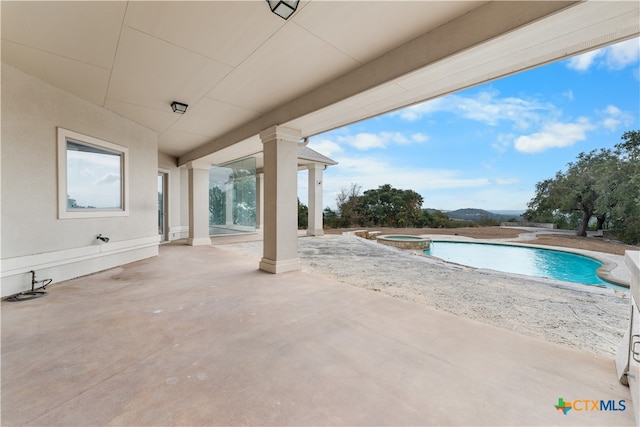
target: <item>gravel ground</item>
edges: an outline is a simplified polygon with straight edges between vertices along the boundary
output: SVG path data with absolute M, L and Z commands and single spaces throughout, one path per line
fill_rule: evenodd
M 434 258 L 422 256 L 409 251 L 403 251 L 350 235 L 326 235 L 321 237 L 307 237 L 298 239 L 299 254 L 303 271 L 332 278 L 346 284 L 360 287 L 485 323 L 556 343 L 580 349 L 613 359 L 628 323 L 629 307 L 628 292 L 483 270 L 446 263 Z M 222 249 L 236 251 L 262 257 L 262 241 L 239 243 L 215 244 Z

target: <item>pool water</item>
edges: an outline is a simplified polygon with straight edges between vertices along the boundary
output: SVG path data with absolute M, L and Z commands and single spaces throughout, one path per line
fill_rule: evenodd
M 437 241 L 432 243 L 430 249 L 423 251 L 427 254 L 448 261 L 473 267 L 546 278 L 590 285 L 596 285 L 624 289 L 603 280 L 597 276 L 596 270 L 603 264 L 596 260 L 585 256 L 554 250 L 505 245 Z

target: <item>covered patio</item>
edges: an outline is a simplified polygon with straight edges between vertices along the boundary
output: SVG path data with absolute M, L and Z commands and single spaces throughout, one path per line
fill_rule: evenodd
M 296 195 L 298 167 L 308 167 L 310 218 L 308 235 L 322 234 L 322 159 L 299 156 L 300 147 L 319 133 L 640 35 L 640 5 L 632 1 L 407 1 L 303 1 L 289 20 L 281 20 L 261 1 L 148 2 L 134 1 L 23 2 L 2 1 L 2 238 L 0 276 L 2 297 L 28 290 L 36 278 L 55 281 L 47 297 L 25 303 L 2 302 L 2 424 L 7 425 L 192 425 L 271 424 L 285 425 L 460 424 L 487 425 L 632 424 L 632 411 L 562 413 L 554 408 L 560 398 L 630 400 L 629 389 L 618 383 L 613 361 L 507 332 L 301 272 L 297 244 Z M 264 234 L 263 256 L 239 256 L 210 245 L 210 168 L 250 158 L 255 159 L 258 211 L 256 225 Z M 166 179 L 166 207 L 158 203 L 158 175 Z M 113 201 L 93 200 L 109 183 Z M 159 233 L 159 217 L 165 215 L 166 231 Z M 113 169 L 102 170 L 105 159 L 113 163 Z M 82 158 L 90 167 L 82 167 L 72 159 Z M 69 183 L 89 184 L 80 191 Z
M 624 400 L 630 405 L 629 389 L 617 382 L 613 360 L 542 341 L 299 271 L 275 276 L 255 269 L 258 256 L 227 251 L 219 246 L 188 247 L 183 240 L 161 246 L 159 256 L 52 286 L 47 297 L 20 303 L 2 302 L 2 425 L 572 425 L 633 425 L 633 411 L 572 411 L 566 416 L 554 407 L 559 399 Z

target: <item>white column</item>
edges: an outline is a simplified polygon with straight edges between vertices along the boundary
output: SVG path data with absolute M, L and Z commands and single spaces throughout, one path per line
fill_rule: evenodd
M 263 218 L 264 211 L 264 179 L 263 174 L 256 174 L 256 229 L 263 229 L 264 217 Z
M 308 224 L 307 235 L 312 236 L 320 236 L 324 234 L 323 229 L 323 210 L 322 206 L 323 184 L 322 186 L 324 165 L 318 164 L 313 164 L 308 166 Z
M 300 266 L 297 249 L 297 147 L 301 134 L 299 130 L 278 126 L 274 126 L 260 133 L 260 137 L 263 143 L 264 159 L 264 244 L 263 257 L 258 268 L 271 273 L 278 273 L 299 270 Z
M 210 245 L 211 241 L 209 235 L 209 175 L 210 163 L 194 161 L 186 164 L 188 171 L 189 193 L 189 231 L 188 244 L 193 246 L 204 245 Z

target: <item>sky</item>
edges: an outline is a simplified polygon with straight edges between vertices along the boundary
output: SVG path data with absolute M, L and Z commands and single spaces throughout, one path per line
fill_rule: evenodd
M 323 206 L 336 209 L 336 194 L 353 183 L 360 185 L 363 191 L 388 183 L 397 188 L 414 190 L 424 197 L 423 207 L 444 210 L 471 208 L 524 211 L 535 192 L 536 183 L 553 176 L 581 153 L 602 148 L 612 148 L 626 131 L 640 129 L 640 37 L 474 87 L 309 138 L 309 147 L 340 163 L 323 171 Z M 298 194 L 301 202 L 307 204 L 307 172 L 300 172 L 298 178 Z
M 118 209 L 122 207 L 121 194 L 121 159 L 119 155 L 71 150 L 67 150 L 67 196 L 77 201 L 77 206 L 88 207 Z

